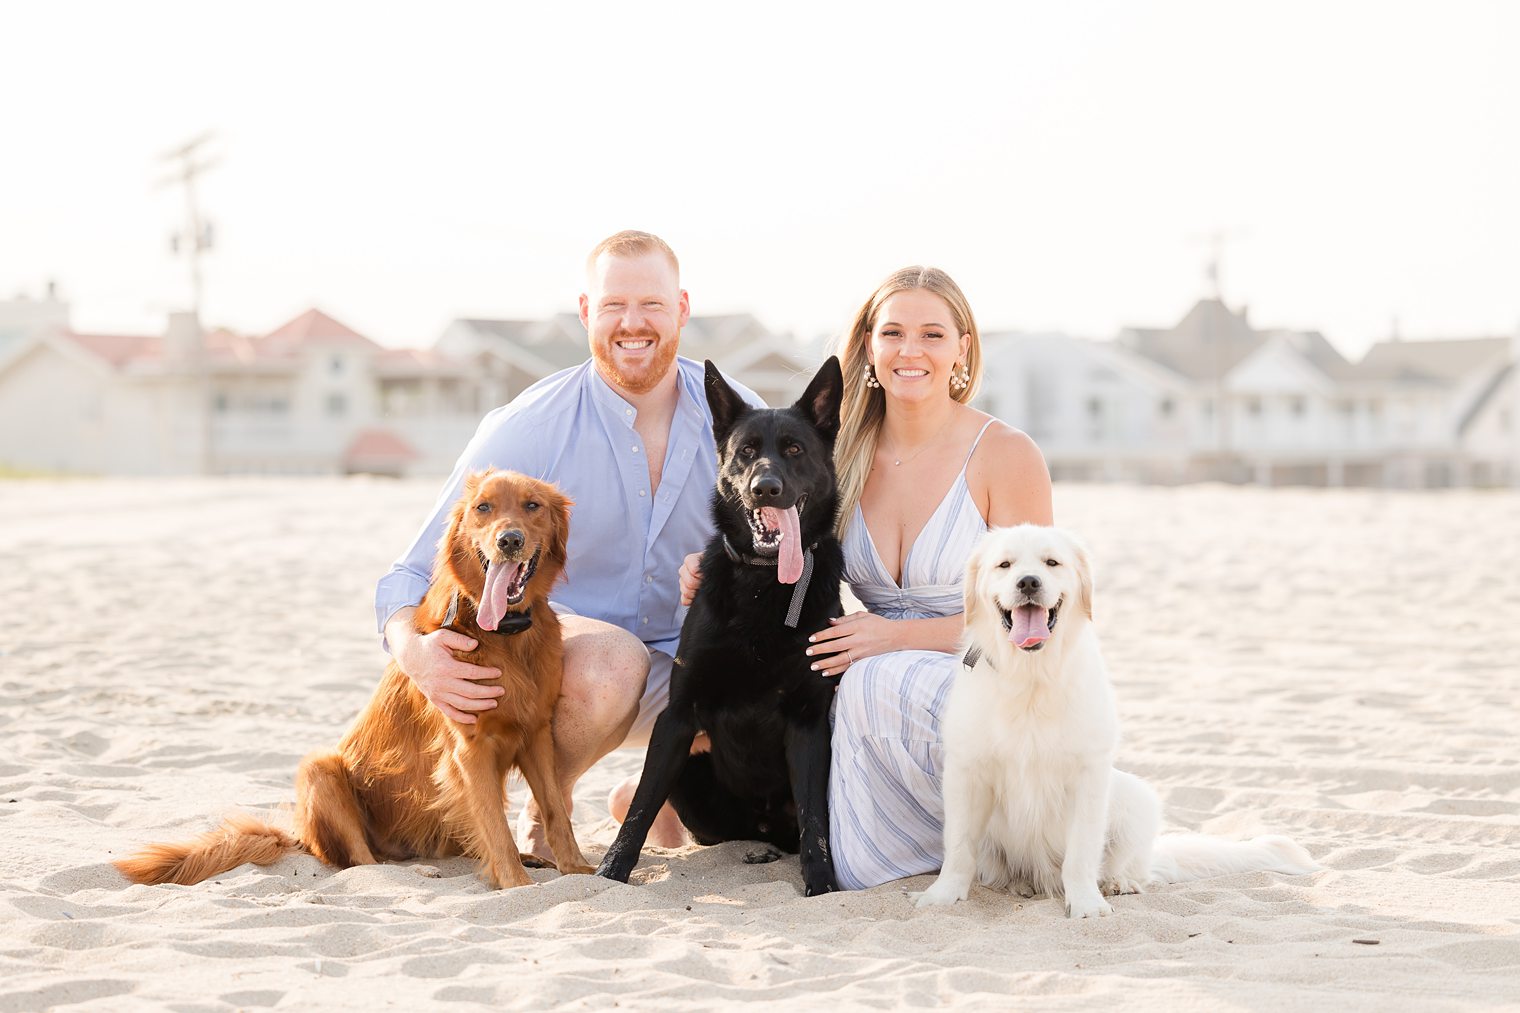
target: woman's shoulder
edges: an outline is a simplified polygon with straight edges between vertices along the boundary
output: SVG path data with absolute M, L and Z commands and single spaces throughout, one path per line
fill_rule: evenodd
M 967 407 L 966 411 L 981 434 L 969 462 L 972 468 L 985 468 L 990 462 L 1001 470 L 1013 465 L 1038 462 L 1043 468 L 1043 457 L 1035 442 L 1028 434 L 1004 421 L 979 410 Z
M 1043 455 L 1035 441 L 1027 433 L 992 416 L 977 412 L 985 429 L 967 467 L 967 483 L 984 517 L 990 524 L 999 525 L 1025 520 L 1048 523 L 1050 496 L 1050 477 Z

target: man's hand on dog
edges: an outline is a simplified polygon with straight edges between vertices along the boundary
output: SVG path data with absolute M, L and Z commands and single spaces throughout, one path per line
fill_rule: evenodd
M 408 620 L 404 623 L 387 623 L 387 634 L 395 660 L 426 698 L 448 718 L 462 724 L 477 723 L 473 713 L 497 707 L 497 700 L 505 691 L 501 686 L 484 684 L 475 680 L 498 679 L 501 674 L 500 670 L 458 660 L 453 652 L 474 650 L 478 645 L 476 640 L 454 630 L 443 627 L 429 634 L 419 634 L 413 629 L 392 630 L 392 626 L 410 625 Z
M 697 552 L 686 555 L 679 570 L 680 604 L 687 607 L 693 602 L 696 592 L 702 583 L 702 576 L 700 570 L 700 561 L 703 553 Z
M 830 627 L 809 637 L 810 646 L 806 652 L 813 660 L 810 667 L 824 677 L 839 676 L 854 663 L 869 657 L 892 652 L 900 649 L 895 641 L 896 625 L 892 620 L 866 612 L 858 612 L 830 620 Z

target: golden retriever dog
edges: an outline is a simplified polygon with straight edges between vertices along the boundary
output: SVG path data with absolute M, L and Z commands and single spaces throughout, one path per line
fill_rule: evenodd
M 152 845 L 115 865 L 133 882 L 193 884 L 249 861 L 266 865 L 298 847 L 339 868 L 391 860 L 472 855 L 482 860 L 482 876 L 495 888 L 530 884 L 505 816 L 505 778 L 513 766 L 521 770 L 545 816 L 547 834 L 562 873 L 592 873 L 574 838 L 556 776 L 549 724 L 561 686 L 561 626 L 547 599 L 565 564 L 570 502 L 553 485 L 511 472 L 487 471 L 468 477 L 440 545 L 433 581 L 415 617 L 419 631 L 431 632 L 447 625 L 477 641 L 477 650 L 456 653 L 459 659 L 500 670 L 504 695 L 471 726 L 452 722 L 431 705 L 394 661 L 389 665 L 375 694 L 336 750 L 313 753 L 304 759 L 296 774 L 295 836 L 243 814 L 190 842 Z
M 945 860 L 937 881 L 917 898 L 917 906 L 948 905 L 966 898 L 973 879 L 1023 895 L 1063 897 L 1070 918 L 1100 917 L 1113 911 L 1104 894 L 1140 892 L 1149 886 L 1246 871 L 1306 874 L 1319 868 L 1302 848 L 1282 836 L 1266 836 L 1240 842 L 1194 835 L 1158 835 L 1162 819 L 1159 797 L 1145 781 L 1112 767 L 1120 740 L 1116 705 L 1092 620 L 1093 585 L 1087 552 L 1074 537 L 1056 528 L 1024 525 L 989 531 L 970 557 L 964 586 L 967 656 L 945 706 Z

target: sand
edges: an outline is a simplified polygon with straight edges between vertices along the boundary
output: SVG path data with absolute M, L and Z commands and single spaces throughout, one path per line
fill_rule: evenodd
M 1060 486 L 1056 514 L 1090 541 L 1099 564 L 1097 619 L 1117 685 L 1125 739 L 1120 764 L 1157 785 L 1171 826 L 1232 836 L 1267 830 L 1293 835 L 1326 867 L 1315 876 L 1239 875 L 1117 899 L 1111 918 L 1072 923 L 1053 900 L 1022 901 L 981 889 L 952 910 L 914 911 L 908 897 L 928 876 L 859 893 L 803 899 L 796 859 L 745 866 L 741 844 L 646 854 L 630 885 L 534 871 L 535 886 L 501 893 L 485 888 L 466 859 L 334 871 L 301 854 L 264 869 L 246 865 L 197 887 L 127 885 L 107 862 L 138 844 L 198 831 L 232 808 L 285 820 L 294 766 L 308 749 L 332 743 L 366 699 L 383 665 L 371 616 L 372 587 L 433 499 L 432 482 L 275 480 L 3 481 L 0 485 L 0 1009 L 714 1008 L 742 1002 L 775 1007 L 1011 1006 L 1064 1009 L 1465 1009 L 1520 1005 L 1520 498 L 1513 494 Z M 594 862 L 612 838 L 604 801 L 610 786 L 639 769 L 641 755 L 621 751 L 589 773 L 576 795 L 576 830 Z

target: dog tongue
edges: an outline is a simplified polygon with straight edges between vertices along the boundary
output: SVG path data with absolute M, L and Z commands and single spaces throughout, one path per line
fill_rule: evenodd
M 781 537 L 778 553 L 778 582 L 789 584 L 794 584 L 800 579 L 803 567 L 802 550 L 800 543 L 800 523 L 797 510 L 794 506 L 783 511 L 770 507 L 761 508 L 762 521 L 769 528 L 779 528 Z
M 522 564 L 487 566 L 484 588 L 477 611 L 477 621 L 482 630 L 495 631 L 500 623 L 507 608 L 508 588 L 517 575 Z
M 1027 648 L 1048 640 L 1050 635 L 1047 625 L 1049 611 L 1036 605 L 1023 605 L 1012 613 L 1012 625 L 1008 634 L 1009 641 L 1019 648 Z

